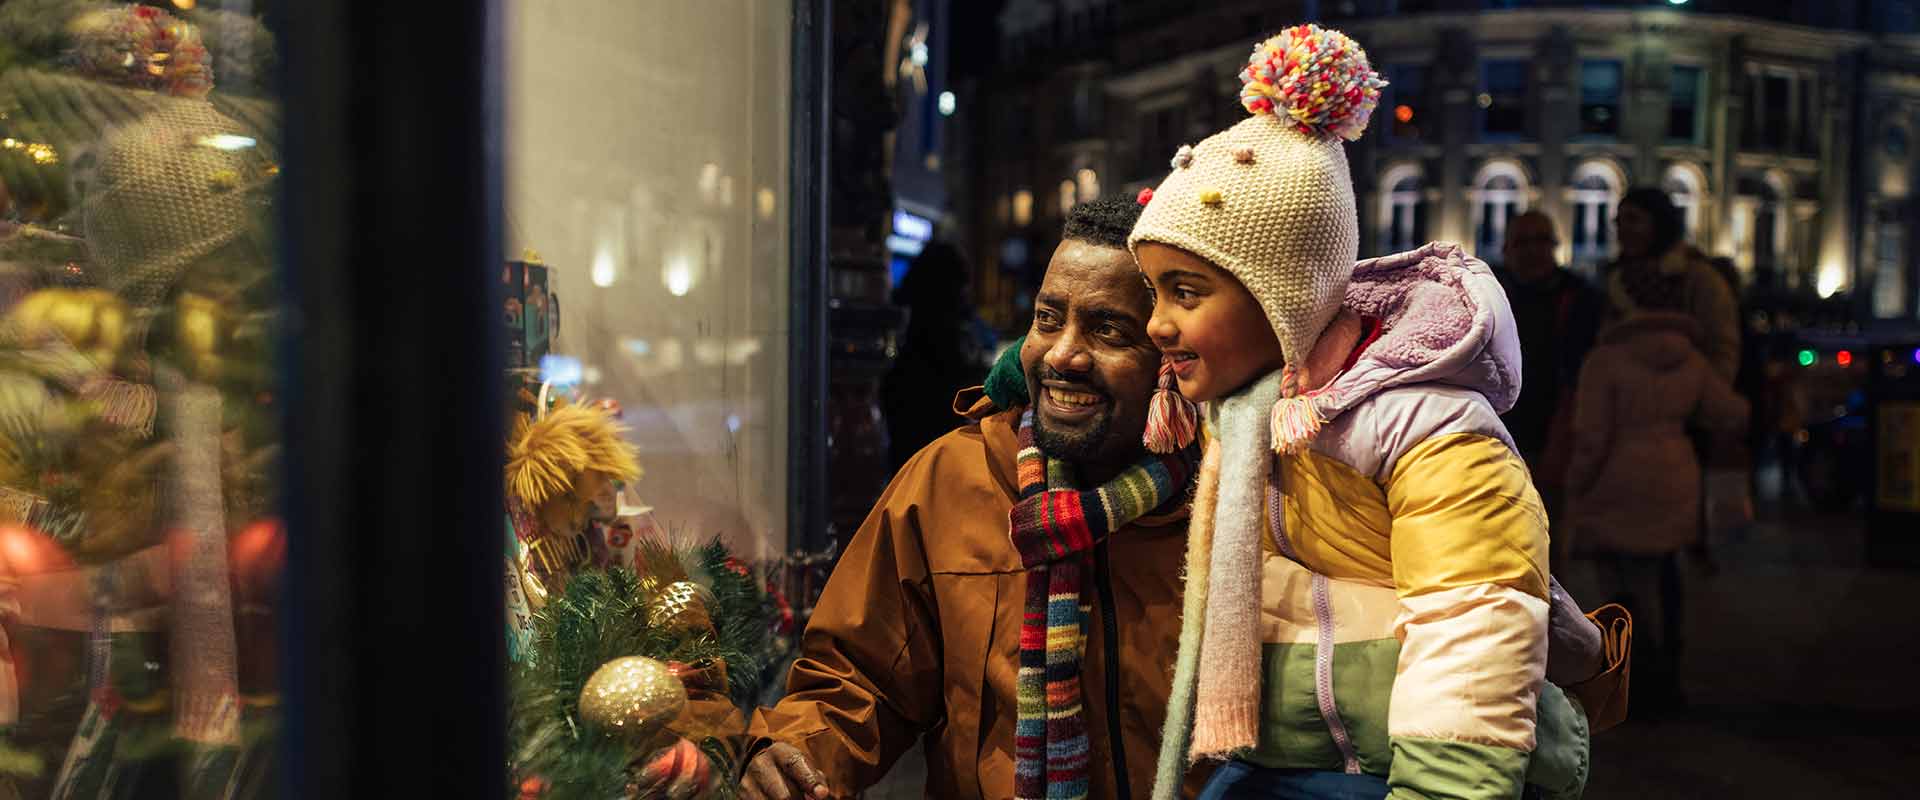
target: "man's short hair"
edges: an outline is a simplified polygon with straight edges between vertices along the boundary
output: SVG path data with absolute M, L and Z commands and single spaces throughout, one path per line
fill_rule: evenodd
M 1126 249 L 1129 235 L 1142 214 L 1143 206 L 1131 199 L 1108 197 L 1080 203 L 1071 208 L 1066 220 L 1062 238 L 1107 247 Z

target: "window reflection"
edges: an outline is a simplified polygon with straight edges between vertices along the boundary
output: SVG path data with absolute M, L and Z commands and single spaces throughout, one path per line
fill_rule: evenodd
M 0 43 L 14 55 L 0 72 L 0 273 L 4 276 L 0 329 L 0 796 L 267 796 L 273 785 L 277 708 L 275 606 L 286 546 L 273 506 L 277 448 L 272 356 L 275 327 L 272 206 L 279 178 L 277 102 L 260 89 L 275 48 L 249 3 L 228 1 L 215 10 L 180 1 L 171 11 L 148 5 L 20 3 L 0 5 Z

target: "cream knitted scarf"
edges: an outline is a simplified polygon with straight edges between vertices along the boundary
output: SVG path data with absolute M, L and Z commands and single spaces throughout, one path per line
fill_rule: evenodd
M 1259 629 L 1263 495 L 1274 459 L 1270 415 L 1282 391 L 1284 375 L 1277 370 L 1235 394 L 1207 404 L 1207 439 L 1190 524 L 1182 630 L 1153 794 L 1155 800 L 1177 798 L 1189 760 L 1226 757 L 1257 744 L 1260 697 L 1261 641 Z

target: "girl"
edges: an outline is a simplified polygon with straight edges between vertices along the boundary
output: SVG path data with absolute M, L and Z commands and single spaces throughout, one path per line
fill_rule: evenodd
M 1343 141 L 1359 137 L 1383 87 L 1357 43 L 1338 33 L 1306 24 L 1259 44 L 1241 80 L 1248 119 L 1176 154 L 1172 172 L 1153 193 L 1129 242 L 1156 297 L 1149 332 L 1169 358 L 1181 394 L 1206 404 L 1207 443 L 1190 527 L 1183 629 L 1154 797 L 1173 798 L 1188 759 L 1228 758 L 1201 797 L 1457 797 L 1578 796 L 1585 779 L 1587 718 L 1565 694 L 1544 680 L 1552 584 L 1546 570 L 1547 532 L 1541 502 L 1499 419 L 1520 391 L 1517 338 L 1505 297 L 1487 266 L 1447 243 L 1354 264 L 1359 234 Z M 1616 672 L 1625 621 L 1608 630 L 1609 674 Z M 1595 724 L 1616 713 L 1602 697 Z

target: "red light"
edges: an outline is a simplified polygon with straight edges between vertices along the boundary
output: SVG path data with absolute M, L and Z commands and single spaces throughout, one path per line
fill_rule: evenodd
M 1842 350 L 1836 354 L 1836 360 L 1839 366 L 1844 368 L 1850 366 L 1853 360 L 1853 356 L 1850 351 Z
M 1407 123 L 1411 122 L 1414 116 L 1414 110 L 1408 105 L 1397 105 L 1394 111 L 1395 119 L 1401 123 Z

